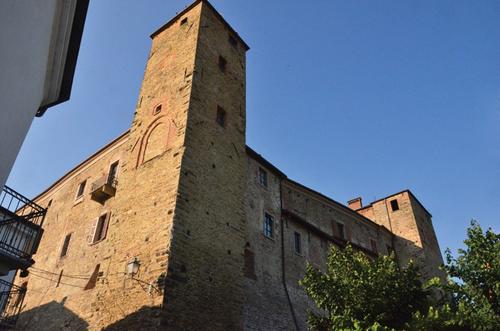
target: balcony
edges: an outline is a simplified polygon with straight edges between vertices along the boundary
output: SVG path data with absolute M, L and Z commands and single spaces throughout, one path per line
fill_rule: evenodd
M 43 232 L 42 225 L 47 210 L 10 188 L 5 186 L 0 193 L 0 275 L 6 275 L 10 270 L 25 269 L 31 266 L 34 262 L 32 256 L 37 250 Z
M 91 190 L 91 199 L 98 202 L 102 204 L 110 198 L 115 196 L 116 192 L 116 188 L 118 183 L 116 178 L 108 176 L 104 176 L 92 183 Z
M 22 306 L 26 291 L 26 287 L 19 287 L 1 279 L 0 280 L 0 329 L 5 329 L 14 328 L 18 318 Z

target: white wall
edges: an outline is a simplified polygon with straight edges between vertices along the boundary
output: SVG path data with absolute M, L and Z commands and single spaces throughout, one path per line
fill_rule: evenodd
M 57 7 L 57 0 L 0 0 L 0 7 L 0 189 L 4 185 L 33 119 L 35 114 L 43 100 L 50 46 L 54 19 Z

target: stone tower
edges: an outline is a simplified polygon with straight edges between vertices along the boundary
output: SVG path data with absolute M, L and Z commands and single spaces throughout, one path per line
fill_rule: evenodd
M 167 245 L 168 263 L 164 292 L 164 324 L 173 329 L 240 329 L 243 298 L 242 272 L 243 262 L 245 209 L 244 200 L 246 162 L 245 141 L 245 56 L 248 47 L 207 1 L 197 1 L 152 35 L 152 45 L 130 134 L 130 154 L 127 169 L 128 177 L 124 189 L 130 192 L 131 186 L 140 187 L 144 184 L 150 188 L 146 195 L 159 196 L 155 211 L 164 219 L 162 223 L 168 231 L 163 239 Z M 195 314 L 185 314 L 194 307 L 202 308 Z M 145 208 L 139 207 L 136 212 L 143 212 Z
M 428 279 L 437 276 L 444 277 L 444 275 L 439 269 L 443 262 L 438 242 L 434 230 L 432 222 L 432 216 L 423 206 L 409 190 L 403 191 L 373 202 L 363 208 L 361 205 L 361 199 L 357 199 L 350 201 L 350 207 L 359 213 L 390 230 L 394 235 L 394 248 L 396 252 L 396 256 L 401 265 L 405 265 L 411 260 L 417 262 L 422 268 L 423 278 Z

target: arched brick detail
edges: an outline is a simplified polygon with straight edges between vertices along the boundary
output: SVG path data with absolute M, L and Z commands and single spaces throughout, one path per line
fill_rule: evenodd
M 161 154 L 167 150 L 172 139 L 176 132 L 176 127 L 170 118 L 164 115 L 160 115 L 153 120 L 148 126 L 141 138 L 140 145 L 137 157 L 136 167 L 148 160 L 153 158 L 156 156 Z

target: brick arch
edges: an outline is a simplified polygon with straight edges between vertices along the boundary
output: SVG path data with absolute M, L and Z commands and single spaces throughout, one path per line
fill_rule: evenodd
M 159 115 L 147 127 L 140 141 L 139 149 L 137 158 L 136 167 L 145 162 L 165 152 L 171 142 L 171 138 L 176 134 L 176 128 L 172 120 L 168 117 L 164 115 Z

